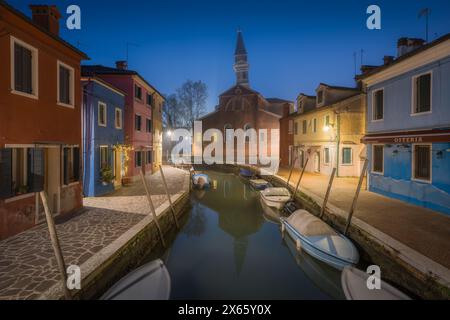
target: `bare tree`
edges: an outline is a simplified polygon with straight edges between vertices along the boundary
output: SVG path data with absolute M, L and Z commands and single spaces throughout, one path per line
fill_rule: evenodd
M 201 81 L 197 81 L 187 80 L 177 91 L 177 98 L 182 110 L 183 120 L 185 126 L 192 127 L 195 120 L 205 114 L 206 110 L 206 100 L 208 96 L 207 92 L 207 88 L 206 84 Z
M 178 128 L 184 126 L 183 119 L 183 111 L 176 94 L 171 94 L 165 98 L 165 101 L 163 109 L 163 124 L 165 128 L 170 129 Z

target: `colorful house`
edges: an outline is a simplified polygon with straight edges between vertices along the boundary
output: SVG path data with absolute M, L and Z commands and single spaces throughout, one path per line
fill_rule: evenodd
M 162 95 L 136 71 L 128 70 L 126 61 L 118 61 L 115 68 L 106 67 L 101 65 L 83 66 L 83 70 L 93 76 L 98 77 L 117 88 L 126 93 L 125 102 L 124 124 L 125 136 L 124 140 L 125 144 L 130 146 L 134 149 L 129 156 L 129 164 L 124 173 L 123 181 L 132 181 L 138 179 L 141 171 L 145 173 L 151 173 L 153 169 L 157 167 L 155 159 L 155 152 L 160 163 L 162 155 L 162 142 L 157 138 L 161 136 L 162 126 L 158 125 L 158 136 L 155 140 L 154 122 L 161 123 L 162 111 L 162 106 L 164 99 Z
M 360 141 L 365 132 L 365 95 L 357 88 L 342 87 L 320 84 L 316 90 L 316 96 L 309 96 L 302 94 L 297 98 L 298 109 L 294 124 L 294 149 L 295 157 L 298 157 L 298 166 L 308 172 L 330 175 L 333 168 L 337 169 L 337 176 L 346 177 L 359 176 L 366 156 L 364 145 Z
M 83 101 L 82 105 L 83 141 L 83 192 L 85 196 L 97 196 L 111 192 L 122 185 L 122 178 L 125 172 L 124 163 L 125 155 L 123 154 L 124 140 L 124 123 L 125 93 L 105 81 L 86 72 L 82 68 L 82 91 Z
M 382 66 L 360 77 L 367 89 L 368 110 L 367 115 L 367 134 L 363 140 L 367 145 L 369 159 L 371 163 L 368 186 L 371 191 L 435 210 L 450 214 L 450 64 L 450 33 L 430 43 L 424 44 L 424 40 L 403 38 L 398 41 L 398 54 L 395 60 L 389 60 Z
M 80 181 L 81 113 L 80 62 L 88 57 L 59 37 L 59 22 L 60 14 L 56 6 L 38 5 L 31 5 L 32 19 L 0 0 L 0 28 L 2 32 L 0 40 L 3 67 L 0 73 L 0 240 L 35 226 L 45 220 L 43 208 L 39 195 L 39 191 L 45 191 L 48 196 L 49 207 L 54 215 L 65 214 L 82 207 L 82 193 Z

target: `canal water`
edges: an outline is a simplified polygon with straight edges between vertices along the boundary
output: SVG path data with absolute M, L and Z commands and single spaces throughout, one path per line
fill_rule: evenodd
M 149 261 L 159 257 L 164 261 L 170 274 L 172 283 L 171 299 L 345 299 L 340 284 L 340 272 L 305 254 L 296 252 L 295 244 L 287 235 L 284 241 L 281 236 L 280 227 L 276 222 L 278 213 L 263 206 L 258 193 L 251 188 L 243 179 L 235 175 L 215 172 L 208 172 L 213 183 L 209 190 L 196 190 L 191 195 L 191 208 L 182 229 L 175 235 L 169 249 L 159 253 L 150 255 L 144 260 Z

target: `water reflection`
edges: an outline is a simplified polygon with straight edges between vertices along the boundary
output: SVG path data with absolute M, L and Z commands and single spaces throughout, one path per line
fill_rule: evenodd
M 190 218 L 183 230 L 183 234 L 184 233 L 189 236 L 201 236 L 205 231 L 206 227 L 207 219 L 204 212 L 199 206 L 200 205 L 195 205 L 192 209 Z

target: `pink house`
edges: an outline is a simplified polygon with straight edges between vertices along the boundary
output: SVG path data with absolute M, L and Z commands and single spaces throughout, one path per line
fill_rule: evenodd
M 94 75 L 113 85 L 119 89 L 126 93 L 124 118 L 125 144 L 132 146 L 134 150 L 130 153 L 130 160 L 124 174 L 124 178 L 135 180 L 138 178 L 141 170 L 145 173 L 151 173 L 154 156 L 153 139 L 154 127 L 153 125 L 154 115 L 161 113 L 155 111 L 160 109 L 163 101 L 162 95 L 137 72 L 127 69 L 127 65 L 125 61 L 117 61 L 116 68 L 112 68 L 99 65 L 87 66 L 82 66 L 83 73 Z

